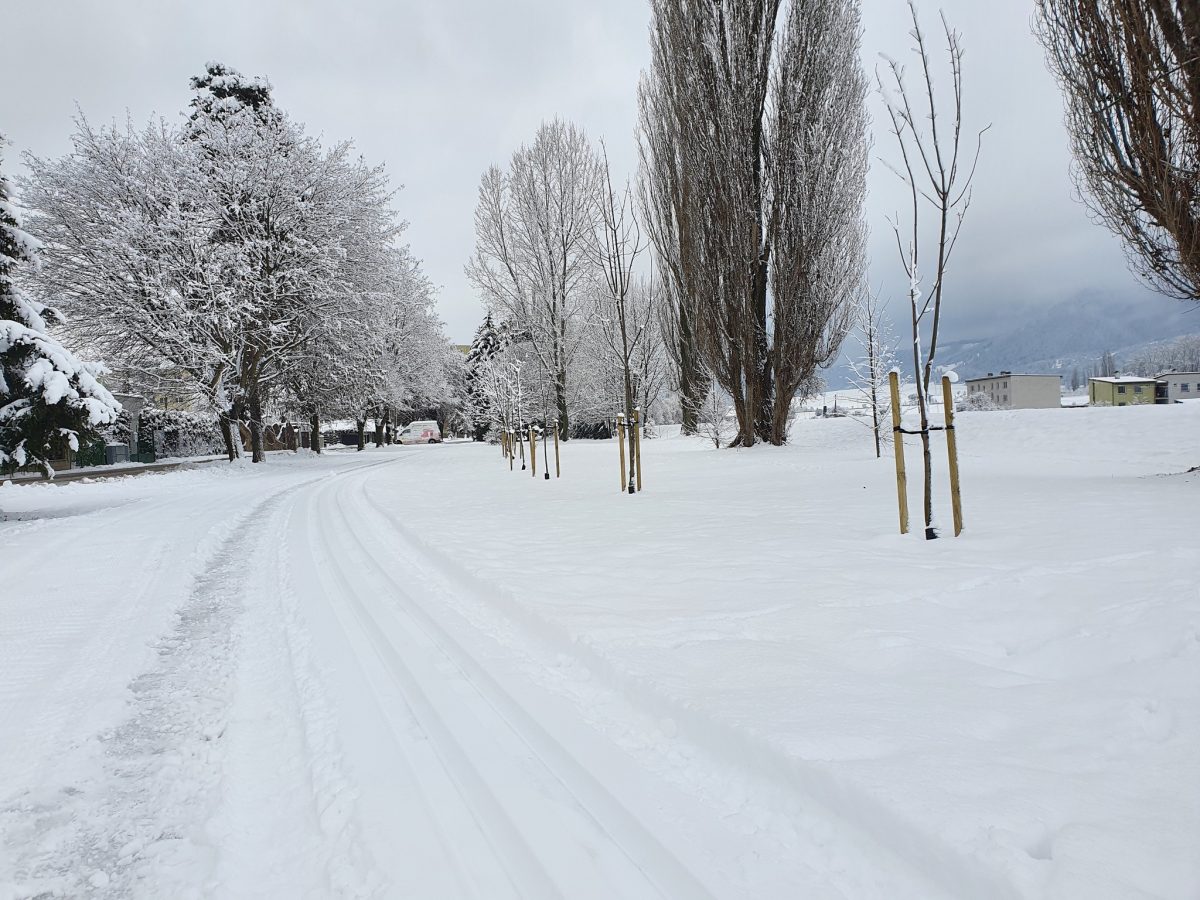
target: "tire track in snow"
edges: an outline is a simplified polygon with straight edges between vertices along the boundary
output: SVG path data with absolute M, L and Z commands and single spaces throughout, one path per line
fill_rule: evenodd
M 374 555 L 339 491 L 329 505 L 341 526 L 329 540 L 333 548 L 314 549 L 337 575 L 339 594 L 350 602 L 351 626 L 364 632 L 372 649 L 399 686 L 415 721 L 437 748 L 435 760 L 480 828 L 519 897 L 712 897 L 706 889 L 637 820 L 466 653 L 407 593 L 405 588 Z M 347 569 L 351 561 L 355 572 L 369 572 L 373 596 L 387 596 L 393 603 L 364 603 Z M 429 775 L 430 760 L 410 760 L 422 776 Z
M 5 860 L 11 882 L 0 888 L 16 899 L 49 896 L 102 898 L 202 896 L 209 887 L 217 856 L 205 826 L 218 801 L 224 735 L 238 648 L 233 629 L 245 601 L 242 578 L 260 520 L 300 490 L 346 472 L 325 472 L 277 490 L 242 512 L 211 552 L 186 601 L 178 607 L 176 628 L 156 641 L 157 664 L 130 683 L 129 713 L 120 724 L 98 736 L 102 746 L 88 771 L 60 788 L 54 798 L 21 798 L 0 813 L 0 824 L 6 825 L 4 844 L 16 858 Z M 360 468 L 369 468 L 394 461 L 390 458 Z

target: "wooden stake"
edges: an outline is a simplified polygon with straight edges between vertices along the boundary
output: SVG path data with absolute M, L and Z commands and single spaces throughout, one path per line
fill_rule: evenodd
M 641 443 L 641 417 L 640 410 L 634 410 L 634 447 L 636 454 L 636 488 L 639 493 L 642 489 L 642 466 Z
M 900 534 L 907 534 L 909 529 L 909 518 L 906 477 L 903 446 L 903 435 L 901 431 L 901 419 L 899 381 L 899 374 L 893 370 L 889 375 L 892 411 L 893 439 L 900 524 Z
M 957 457 L 956 434 L 954 423 L 954 410 L 951 381 L 948 376 L 943 376 L 942 382 L 950 480 L 954 527 L 954 532 L 956 537 L 961 534 L 963 526 L 958 463 Z
M 530 448 L 530 457 L 532 472 L 532 476 L 536 478 L 537 472 L 536 435 L 534 427 L 531 423 L 529 430 Z
M 561 476 L 559 440 L 559 432 L 558 423 L 555 421 L 554 430 L 555 466 L 556 468 L 556 478 L 562 477 Z
M 510 471 L 513 471 L 515 458 L 515 454 L 512 439 L 511 431 L 506 431 L 506 436 L 508 444 L 509 455 Z
M 617 432 L 620 461 L 620 490 L 623 494 L 626 489 L 626 471 L 625 460 L 624 437 L 624 424 L 622 416 L 618 416 L 617 421 Z

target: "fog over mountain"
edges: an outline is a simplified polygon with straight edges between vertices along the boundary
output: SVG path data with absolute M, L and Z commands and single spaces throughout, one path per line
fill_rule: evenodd
M 989 321 L 986 330 L 967 316 L 948 316 L 943 325 L 936 361 L 941 366 L 954 369 L 963 379 L 1001 371 L 1071 375 L 1073 369 L 1080 368 L 1085 374 L 1105 351 L 1113 352 L 1119 368 L 1150 344 L 1200 332 L 1200 306 L 1140 292 L 1119 295 L 1091 289 L 1043 307 L 1012 306 L 1009 322 Z M 843 357 L 824 374 L 829 388 L 838 388 L 850 385 L 847 359 L 860 352 L 853 335 L 845 343 Z M 911 333 L 906 322 L 894 322 L 897 348 L 907 351 Z M 912 367 L 910 355 L 899 360 L 901 370 L 907 373 Z

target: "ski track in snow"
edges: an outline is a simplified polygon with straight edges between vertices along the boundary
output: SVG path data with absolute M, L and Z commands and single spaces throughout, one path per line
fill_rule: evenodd
M 949 897 L 966 884 L 980 896 L 1010 898 L 1015 892 L 936 847 L 891 845 L 851 821 L 835 815 L 791 778 L 765 779 L 742 769 L 727 752 L 713 753 L 676 735 L 664 736 L 662 710 L 640 708 L 574 644 L 539 641 L 520 623 L 496 610 L 497 589 L 471 584 L 466 574 L 434 559 L 411 543 L 395 518 L 371 499 L 367 480 L 387 470 L 320 487 L 306 522 L 315 575 L 334 602 L 334 617 L 363 665 L 380 714 L 387 719 L 408 784 L 394 802 L 416 802 L 436 831 L 416 856 L 437 859 L 453 880 L 419 896 L 632 897 L 783 896 L 800 883 L 811 897 Z M 540 688 L 535 702 L 560 701 L 554 716 L 518 701 L 481 661 L 489 649 L 477 643 L 469 650 L 453 636 L 447 614 L 460 618 L 461 635 L 504 637 L 491 654 Z M 690 818 L 662 821 L 661 811 L 638 801 L 638 789 L 690 810 Z M 741 863 L 721 871 L 705 858 L 705 849 L 720 846 L 722 859 L 735 847 Z M 572 749 L 549 730 L 577 720 Z M 607 756 L 594 748 L 600 734 L 623 736 Z M 860 801 L 865 818 L 884 810 Z M 537 788 L 523 784 L 533 771 Z

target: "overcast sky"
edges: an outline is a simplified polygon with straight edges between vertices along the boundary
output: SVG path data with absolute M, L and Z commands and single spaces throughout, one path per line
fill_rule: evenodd
M 13 143 L 5 163 L 11 172 L 19 152 L 58 155 L 68 152 L 76 103 L 92 121 L 179 115 L 190 99 L 187 80 L 210 59 L 271 80 L 276 102 L 328 142 L 351 138 L 368 161 L 385 163 L 395 183 L 404 185 L 396 206 L 410 225 L 407 239 L 439 291 L 439 310 L 452 340 L 468 343 L 483 310 L 462 269 L 473 248 L 473 213 L 480 174 L 489 163 L 503 163 L 547 119 L 557 115 L 582 125 L 594 140 L 605 138 L 614 170 L 633 174 L 635 162 L 636 83 L 649 58 L 647 0 L 325 0 L 207 0 L 198 4 L 153 0 L 0 0 L 4 50 L 0 57 L 0 129 Z M 1115 240 L 1074 200 L 1059 95 L 1030 31 L 1031 3 L 1022 0 L 946 0 L 940 6 L 964 36 L 967 126 L 988 125 L 974 200 L 948 283 L 947 313 L 954 336 L 982 335 L 1010 321 L 1022 304 L 1042 304 L 1098 292 L 1141 294 Z M 875 138 L 868 212 L 871 231 L 871 279 L 898 307 L 906 287 L 886 218 L 904 201 L 894 176 L 876 158 L 897 158 L 879 101 L 871 96 Z M 907 10 L 902 0 L 863 0 L 865 64 L 872 73 L 882 51 L 903 58 L 909 49 Z M 938 38 L 937 3 L 922 3 L 930 38 Z

